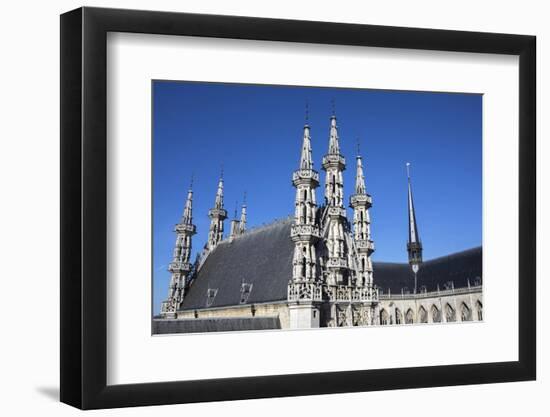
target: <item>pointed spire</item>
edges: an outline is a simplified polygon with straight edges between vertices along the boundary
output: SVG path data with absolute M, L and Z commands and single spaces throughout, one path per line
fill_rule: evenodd
M 235 204 L 234 215 L 230 225 L 230 240 L 232 241 L 239 233 L 239 223 L 240 223 L 237 217 L 238 201 L 236 201 Z
M 357 148 L 358 146 L 357 161 L 356 183 L 355 190 L 355 194 L 365 194 L 366 192 L 365 180 L 364 175 L 362 163 L 362 159 L 359 153 L 359 141 L 358 139 Z
M 308 170 L 313 168 L 312 157 L 311 140 L 310 133 L 310 128 L 308 124 L 304 125 L 303 139 L 300 162 L 300 169 L 304 170 Z
M 185 205 L 184 211 L 181 222 L 183 224 L 191 225 L 192 223 L 192 203 L 193 197 L 192 184 L 192 180 L 191 183 L 190 187 L 188 191 L 187 198 Z
M 219 209 L 223 208 L 223 188 L 224 184 L 223 175 L 223 166 L 222 164 L 221 172 L 216 195 L 215 204 L 215 208 Z
M 329 142 L 329 149 L 328 154 L 336 155 L 340 155 L 339 142 L 339 138 L 338 134 L 336 116 L 333 114 L 331 117 L 330 135 Z
M 411 183 L 410 170 L 410 162 L 405 165 L 407 166 L 408 188 L 408 205 L 409 227 L 409 243 L 415 243 L 420 242 L 420 239 L 418 231 L 415 213 L 413 199 Z
M 408 189 L 408 221 L 409 225 L 407 250 L 409 255 L 409 263 L 416 274 L 422 261 L 422 245 L 421 243 L 416 220 L 416 216 L 414 206 L 410 173 L 410 163 L 407 162 L 406 167 L 407 167 Z
M 245 232 L 246 228 L 246 220 L 247 214 L 246 209 L 247 211 L 246 198 L 246 191 L 244 194 L 243 203 L 241 211 L 241 217 L 239 225 L 239 233 L 241 234 Z

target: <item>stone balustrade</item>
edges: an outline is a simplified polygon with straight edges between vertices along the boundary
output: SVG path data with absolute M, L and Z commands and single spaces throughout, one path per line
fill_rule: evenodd
M 288 286 L 288 301 L 303 301 L 320 302 L 325 301 L 334 302 L 357 303 L 371 302 L 378 300 L 378 290 L 373 286 L 360 286 L 338 285 L 329 285 L 316 282 L 293 282 L 291 281 Z
M 310 169 L 302 169 L 294 171 L 293 176 L 293 181 L 308 180 L 312 180 L 318 183 L 319 181 L 319 174 L 317 171 Z
M 366 194 L 355 194 L 350 197 L 350 205 L 353 207 L 359 206 L 363 205 L 369 208 L 372 206 L 372 198 L 370 195 Z
M 322 162 L 323 167 L 336 166 L 340 165 L 341 167 L 345 166 L 345 158 L 341 155 L 328 154 L 323 157 Z
M 304 238 L 315 237 L 320 238 L 320 228 L 316 225 L 292 225 L 291 230 L 291 238 L 306 237 Z
M 169 272 L 178 272 L 185 273 L 190 271 L 192 267 L 193 266 L 189 263 L 181 262 L 171 262 L 168 267 Z
M 355 240 L 355 245 L 358 250 L 368 250 L 372 252 L 375 250 L 375 246 L 373 241 L 371 240 L 357 240 L 356 242 Z
M 435 296 L 444 296 L 464 294 L 473 293 L 482 291 L 482 286 L 480 285 L 478 286 L 473 286 L 458 288 L 454 288 L 441 290 L 429 291 L 425 291 L 414 293 L 387 293 L 379 294 L 379 300 L 400 299 L 414 299 L 431 298 Z
M 180 223 L 175 226 L 175 232 L 179 233 L 188 232 L 192 234 L 196 234 L 196 226 L 192 224 L 190 224 Z

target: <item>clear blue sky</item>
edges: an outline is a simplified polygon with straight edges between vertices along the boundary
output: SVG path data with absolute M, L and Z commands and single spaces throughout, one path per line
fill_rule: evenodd
M 193 211 L 197 232 L 193 239 L 193 258 L 206 242 L 209 224 L 207 211 L 213 205 L 221 164 L 224 168 L 225 190 L 225 206 L 232 217 L 236 201 L 242 202 L 243 192 L 247 192 L 248 226 L 253 227 L 293 214 L 294 196 L 291 177 L 299 162 L 306 100 L 309 104 L 309 121 L 312 131 L 313 159 L 324 183 L 320 162 L 328 147 L 329 120 L 334 99 L 339 129 L 341 151 L 346 158 L 347 166 L 344 176 L 346 200 L 353 191 L 357 142 L 359 137 L 365 169 L 367 191 L 374 197 L 371 212 L 372 236 L 377 248 L 372 260 L 406 262 L 407 214 L 406 161 L 411 162 L 417 220 L 426 260 L 482 244 L 482 95 L 370 90 L 155 81 L 153 85 L 153 235 L 154 313 L 159 311 L 160 303 L 167 295 L 169 275 L 166 269 L 171 258 L 175 236 L 173 228 L 181 216 L 191 176 L 194 175 L 194 202 Z M 318 202 L 322 201 L 322 186 L 317 189 Z

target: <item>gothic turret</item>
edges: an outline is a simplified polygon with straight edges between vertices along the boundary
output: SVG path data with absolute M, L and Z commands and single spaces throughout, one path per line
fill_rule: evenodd
M 192 245 L 192 237 L 196 232 L 196 228 L 192 221 L 192 208 L 193 194 L 192 187 L 190 187 L 187 197 L 183 214 L 180 222 L 176 225 L 174 230 L 177 234 L 176 241 L 174 248 L 172 261 L 169 265 L 168 269 L 171 275 L 168 298 L 162 305 L 162 313 L 166 316 L 174 316 L 177 309 L 182 301 L 189 282 L 192 265 L 190 261 Z
M 295 248 L 293 262 L 293 280 L 301 282 L 306 281 L 314 281 L 318 279 L 317 258 L 315 250 L 315 243 L 319 238 L 319 229 L 316 223 L 316 214 L 317 208 L 315 190 L 319 184 L 319 174 L 313 169 L 313 165 L 311 153 L 311 147 L 310 126 L 306 124 L 303 131 L 302 147 L 299 165 L 299 169 L 293 173 L 293 184 L 296 189 L 295 206 L 295 214 L 294 223 L 291 233 L 292 238 L 295 243 Z
M 330 122 L 329 145 L 328 153 L 323 158 L 322 169 L 326 172 L 325 179 L 325 203 L 327 207 L 328 214 L 328 218 L 326 242 L 328 252 L 326 265 L 328 273 L 327 278 L 327 283 L 334 285 L 347 284 L 349 276 L 348 271 L 348 251 L 346 246 L 345 233 L 347 225 L 346 222 L 346 210 L 343 203 L 343 172 L 345 169 L 345 158 L 340 154 L 338 130 L 337 127 L 336 117 L 333 113 Z
M 227 217 L 227 212 L 224 208 L 223 201 L 223 188 L 224 184 L 223 179 L 223 171 L 218 183 L 218 185 L 214 207 L 210 209 L 208 215 L 211 220 L 207 246 L 210 251 L 214 249 L 217 245 L 223 239 L 224 221 Z
M 410 163 L 407 163 L 408 191 L 408 239 L 407 248 L 410 266 L 415 276 L 415 285 L 414 287 L 415 293 L 417 288 L 417 273 L 422 263 L 422 246 L 418 230 L 413 200 L 410 172 Z
M 356 268 L 357 274 L 356 281 L 356 285 L 361 286 L 371 286 L 373 279 L 373 270 L 372 266 L 371 255 L 374 251 L 374 244 L 371 238 L 369 209 L 372 205 L 372 198 L 366 191 L 365 181 L 362 163 L 362 159 L 358 151 L 357 160 L 357 166 L 355 192 L 350 198 L 350 207 L 353 208 L 354 243 L 357 254 L 356 260 L 357 264 Z
M 319 327 L 320 319 L 320 292 L 313 288 L 320 290 L 320 270 L 315 246 L 320 238 L 320 233 L 317 218 L 317 207 L 315 190 L 319 184 L 319 173 L 313 169 L 311 150 L 310 128 L 307 122 L 307 115 L 303 132 L 302 147 L 298 171 L 293 172 L 292 181 L 296 189 L 294 222 L 291 228 L 291 237 L 295 245 L 293 259 L 293 270 L 292 277 L 288 285 L 289 311 L 290 326 L 294 328 L 302 328 Z

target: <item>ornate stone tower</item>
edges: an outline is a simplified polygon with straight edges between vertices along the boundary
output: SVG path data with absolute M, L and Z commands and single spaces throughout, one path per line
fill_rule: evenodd
M 196 227 L 192 221 L 192 206 L 193 194 L 192 187 L 189 188 L 187 198 L 183 214 L 180 222 L 176 225 L 174 230 L 177 235 L 172 261 L 169 265 L 168 269 L 171 274 L 168 299 L 162 303 L 161 312 L 164 317 L 175 317 L 177 309 L 182 301 L 189 282 L 190 274 L 192 267 L 190 260 L 192 245 L 192 237 L 196 232 Z
M 414 291 L 416 294 L 417 288 L 417 274 L 422 263 L 422 245 L 421 243 L 417 225 L 413 200 L 410 172 L 410 163 L 407 163 L 408 191 L 408 222 L 409 224 L 407 249 L 409 257 L 409 263 L 414 274 L 415 283 L 414 284 Z
M 313 169 L 311 150 L 310 128 L 307 122 L 304 127 L 300 162 L 299 169 L 293 173 L 293 184 L 296 189 L 294 223 L 291 229 L 291 236 L 295 246 L 293 261 L 293 274 L 289 284 L 289 309 L 291 328 L 298 328 L 319 327 L 320 312 L 318 302 L 321 301 L 320 287 L 315 285 L 319 279 L 319 275 L 315 245 L 320 237 L 319 227 L 316 221 L 317 208 L 315 190 L 319 184 L 319 173 Z
M 211 221 L 209 231 L 208 242 L 207 244 L 208 250 L 212 251 L 223 238 L 224 225 L 224 221 L 227 217 L 227 212 L 224 208 L 223 197 L 223 188 L 224 184 L 223 179 L 223 171 L 219 180 L 214 207 L 210 209 L 208 214 Z
M 356 262 L 358 264 L 356 268 L 357 272 L 356 281 L 356 286 L 372 286 L 373 280 L 373 270 L 372 266 L 371 255 L 374 251 L 374 244 L 371 238 L 369 209 L 372 205 L 372 198 L 366 191 L 365 181 L 362 163 L 362 159 L 358 151 L 357 160 L 357 166 L 355 192 L 350 198 L 350 207 L 354 210 L 353 218 L 354 234 L 353 238 L 357 256 Z
M 327 277 L 326 282 L 331 285 L 343 285 L 348 284 L 349 275 L 348 254 L 345 237 L 346 227 L 346 210 L 343 203 L 343 172 L 345 169 L 345 159 L 340 152 L 336 117 L 333 113 L 331 119 L 328 154 L 323 157 L 322 168 L 326 172 L 325 179 L 325 200 L 327 207 L 328 219 L 327 226 L 327 239 L 326 243 L 328 252 L 326 267 L 327 267 Z

